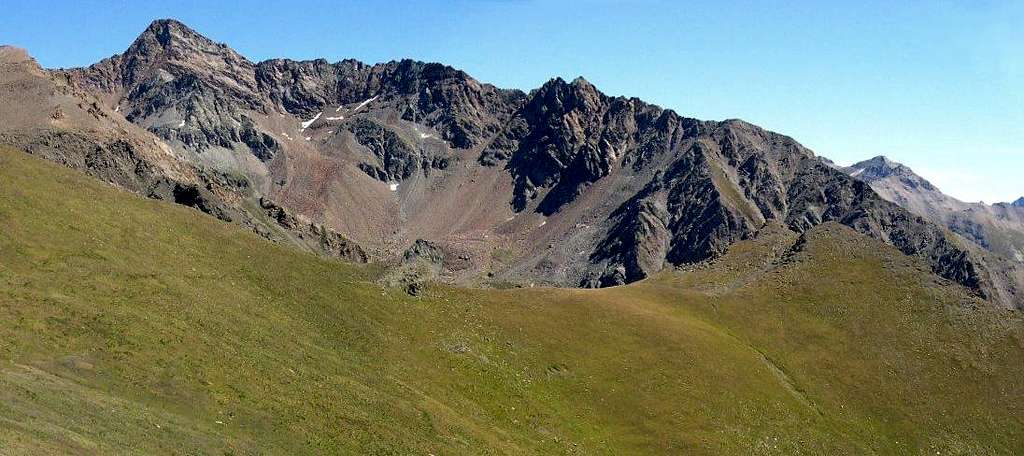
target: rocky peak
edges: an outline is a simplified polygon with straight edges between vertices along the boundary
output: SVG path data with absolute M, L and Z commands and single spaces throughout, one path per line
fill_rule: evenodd
M 865 161 L 859 162 L 851 166 L 844 169 L 846 173 L 855 178 L 870 183 L 880 180 L 895 177 L 910 188 L 919 188 L 929 191 L 937 191 L 937 188 L 933 186 L 930 182 L 913 172 L 909 167 L 880 155 Z
M 1024 197 L 1022 197 L 1011 203 L 1010 204 L 1011 206 L 1018 207 L 1024 207 Z
M 45 75 L 45 72 L 38 63 L 26 50 L 14 46 L 4 45 L 0 45 L 0 75 L 4 75 L 10 77 L 17 75 L 21 76 L 28 75 L 39 77 Z
M 176 61 L 197 58 L 206 53 L 206 58 L 200 58 L 201 62 L 208 61 L 209 57 L 229 61 L 248 61 L 225 44 L 216 42 L 199 33 L 182 23 L 172 19 L 161 19 L 153 22 L 142 32 L 123 54 L 126 58 L 146 56 L 159 57 L 164 57 L 169 61 Z
M 850 174 L 859 173 L 855 176 L 865 180 L 871 180 L 883 178 L 895 175 L 904 175 L 910 172 L 908 168 L 899 163 L 893 161 L 884 156 L 880 155 L 870 159 L 859 162 L 849 167 L 852 170 Z
M 187 47 L 193 43 L 201 43 L 205 45 L 215 44 L 212 41 L 199 34 L 181 22 L 171 19 L 159 19 L 152 22 L 140 35 L 135 41 L 132 46 L 133 48 L 144 47 L 149 43 L 153 43 L 165 49 L 170 48 L 172 44 Z
M 0 64 L 19 64 L 33 62 L 35 61 L 24 49 L 8 45 L 0 45 Z
M 608 174 L 612 163 L 619 157 L 609 149 L 608 141 L 602 141 L 608 129 L 606 118 L 612 100 L 581 77 L 569 83 L 556 76 L 531 93 L 529 99 L 479 158 L 483 165 L 493 165 L 506 160 L 515 180 L 515 190 L 512 203 L 513 208 L 518 211 L 525 210 L 530 201 L 547 192 L 538 209 L 545 214 L 553 213 L 577 195 L 582 187 Z M 631 110 L 630 105 L 620 105 L 622 110 Z
M 169 19 L 161 19 L 153 22 L 132 44 L 121 57 L 123 84 L 127 86 L 146 82 L 161 71 L 173 77 L 187 74 L 196 76 L 205 82 L 227 86 L 234 90 L 255 91 L 256 87 L 253 64 L 225 44 L 215 42 L 177 21 Z
M 581 76 L 568 83 L 560 77 L 556 77 L 547 82 L 535 92 L 526 109 L 530 110 L 563 114 L 578 111 L 589 113 L 599 112 L 602 106 L 606 104 L 607 97 Z

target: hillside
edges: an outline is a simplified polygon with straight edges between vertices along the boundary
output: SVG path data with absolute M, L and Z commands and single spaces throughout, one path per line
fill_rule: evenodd
M 731 246 L 719 261 L 661 274 L 628 286 L 594 290 L 570 289 L 474 290 L 432 284 L 418 298 L 375 284 L 376 266 L 354 266 L 294 251 L 187 208 L 126 194 L 76 172 L 5 148 L 0 153 L 0 447 L 5 454 L 175 453 L 180 454 L 320 453 L 399 454 L 1010 454 L 1024 452 L 1024 327 L 1017 312 L 995 310 L 955 284 L 934 278 L 927 264 L 833 222 L 799 234 L 775 225 Z

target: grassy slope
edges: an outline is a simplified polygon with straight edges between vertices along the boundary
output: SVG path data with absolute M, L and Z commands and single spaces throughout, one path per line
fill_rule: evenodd
M 184 208 L 123 194 L 78 174 L 11 151 L 0 151 L 0 453 L 243 453 L 480 454 L 494 453 L 881 454 L 1004 454 L 1024 451 L 1024 333 L 1018 315 L 979 309 L 956 288 L 933 283 L 920 264 L 838 227 L 825 227 L 809 235 L 804 249 L 776 266 L 760 262 L 788 240 L 782 231 L 738 246 L 716 266 L 608 290 L 467 290 L 433 286 L 422 299 L 372 284 L 375 271 L 322 260 L 275 245 Z

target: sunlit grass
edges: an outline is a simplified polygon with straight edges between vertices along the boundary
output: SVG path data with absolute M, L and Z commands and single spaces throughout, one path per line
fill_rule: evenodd
M 11 150 L 0 153 L 0 453 L 195 453 L 514 454 L 557 453 L 606 454 L 1010 454 L 1023 451 L 1024 344 L 1017 314 L 991 311 L 953 287 L 935 283 L 915 261 L 834 225 L 813 231 L 801 252 L 783 254 L 795 236 L 781 231 L 738 245 L 714 267 L 665 275 L 630 286 L 601 290 L 468 290 L 432 285 L 419 298 L 375 285 L 375 267 L 359 268 L 293 251 L 186 208 L 124 194 L 81 175 Z

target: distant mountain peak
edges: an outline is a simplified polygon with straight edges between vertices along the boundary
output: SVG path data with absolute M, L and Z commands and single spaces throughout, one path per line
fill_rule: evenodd
M 853 177 L 870 183 L 875 181 L 892 177 L 896 177 L 901 179 L 914 186 L 920 186 L 928 190 L 935 190 L 934 186 L 925 179 L 913 172 L 913 170 L 903 164 L 891 160 L 885 156 L 880 155 L 870 159 L 859 162 L 844 169 L 847 173 Z
M 572 80 L 570 84 L 576 86 L 588 86 L 593 87 L 593 85 L 586 79 L 582 76 L 578 76 Z
M 154 21 L 138 36 L 129 49 L 129 54 L 133 50 L 137 52 L 152 53 L 158 49 L 166 50 L 177 47 L 192 48 L 203 48 L 217 45 L 216 43 L 182 23 L 173 19 L 160 19 Z
M 168 18 L 153 20 L 143 33 L 161 34 L 165 34 L 173 30 L 178 31 L 182 31 L 198 35 L 199 34 L 183 23 L 174 19 Z
M 851 168 L 866 169 L 872 169 L 883 172 L 887 175 L 900 172 L 910 171 L 909 169 L 900 163 L 894 161 L 883 155 L 879 155 L 870 159 L 859 162 L 851 166 Z
M 582 77 L 578 77 L 568 82 L 558 76 L 549 80 L 537 90 L 533 102 L 542 104 L 548 108 L 557 107 L 559 111 L 569 111 L 579 109 L 598 112 L 600 106 L 606 102 L 607 96 L 588 81 Z
M 863 162 L 864 163 L 868 163 L 889 166 L 903 166 L 899 163 L 891 160 L 887 157 L 883 155 L 879 155 Z
M 155 87 L 183 76 L 189 77 L 209 85 L 218 85 L 222 92 L 243 93 L 249 107 L 255 107 L 256 85 L 253 63 L 224 44 L 215 42 L 184 24 L 174 19 L 159 19 L 151 23 L 134 41 L 125 52 L 112 59 L 110 71 L 105 72 L 106 76 L 120 80 L 99 82 L 99 86 L 115 86 L 119 84 L 128 89 L 140 84 Z
M 1024 207 L 1024 197 L 1022 197 L 1018 199 L 1010 204 L 1011 206 L 1020 207 Z

